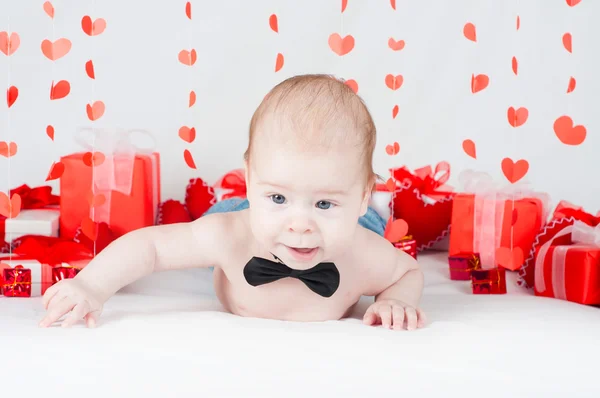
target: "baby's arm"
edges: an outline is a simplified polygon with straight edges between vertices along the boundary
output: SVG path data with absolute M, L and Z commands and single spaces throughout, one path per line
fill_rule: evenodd
M 379 322 L 385 327 L 403 328 L 404 320 L 408 330 L 424 326 L 425 316 L 419 306 L 424 284 L 423 274 L 417 261 L 407 253 L 394 247 L 389 241 L 369 231 L 364 252 L 370 256 L 369 260 L 364 262 L 366 270 L 366 290 L 365 295 L 375 296 L 375 303 L 367 310 L 364 320 L 366 324 L 373 324 Z
M 69 326 L 84 318 L 89 326 L 94 326 L 104 303 L 121 288 L 151 273 L 174 269 L 215 266 L 220 261 L 218 246 L 226 241 L 228 225 L 224 214 L 216 214 L 203 217 L 191 223 L 182 223 L 148 227 L 133 231 L 114 241 L 100 253 L 73 279 L 62 280 L 49 288 L 44 295 L 43 304 L 48 314 L 40 321 L 40 326 L 49 326 L 71 310 L 71 314 L 63 321 L 63 326 Z

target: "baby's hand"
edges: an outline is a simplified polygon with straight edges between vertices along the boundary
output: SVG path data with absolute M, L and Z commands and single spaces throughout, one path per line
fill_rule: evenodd
M 397 300 L 386 299 L 374 302 L 367 310 L 363 319 L 364 324 L 369 325 L 377 325 L 381 324 L 384 328 L 399 330 L 403 329 L 406 320 L 406 330 L 412 330 L 424 327 L 426 322 L 426 318 L 424 313 L 420 308 L 415 308 Z
M 43 297 L 43 305 L 47 312 L 46 316 L 42 319 L 39 325 L 41 327 L 48 327 L 61 318 L 64 314 L 70 313 L 62 322 L 62 327 L 68 327 L 74 325 L 80 320 L 85 320 L 87 327 L 95 327 L 102 310 L 103 304 L 88 287 L 76 278 L 62 280 L 47 289 Z

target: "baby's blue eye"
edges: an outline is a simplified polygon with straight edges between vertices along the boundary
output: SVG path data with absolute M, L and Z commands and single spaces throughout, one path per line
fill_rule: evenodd
M 273 194 L 275 195 L 271 195 L 271 198 L 273 202 L 277 204 L 281 204 L 285 203 L 285 198 L 283 195 L 277 194 Z
M 332 205 L 331 202 L 325 201 L 322 200 L 322 201 L 317 202 L 317 207 L 320 209 L 325 210 L 329 209 Z

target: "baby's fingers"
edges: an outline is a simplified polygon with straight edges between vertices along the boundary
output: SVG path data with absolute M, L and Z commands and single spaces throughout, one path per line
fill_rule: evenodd
M 406 319 L 407 323 L 407 330 L 413 330 L 417 328 L 417 314 L 414 308 L 410 307 L 406 307 L 405 310 Z
M 404 320 L 405 316 L 404 313 L 404 309 L 402 306 L 398 305 L 394 305 L 393 308 L 393 329 L 394 329 L 398 330 L 403 328 Z
M 427 322 L 427 318 L 424 312 L 419 308 L 418 307 L 417 312 L 418 320 L 417 327 L 421 328 L 425 327 L 425 326 Z
M 378 307 L 378 312 L 381 319 L 381 323 L 384 328 L 391 328 L 392 322 L 392 307 L 389 305 L 382 305 Z
M 45 317 L 42 320 L 39 325 L 41 327 L 48 327 L 59 319 L 68 312 L 72 310 L 75 305 L 69 297 L 65 297 L 60 300 L 52 302 Z
M 76 305 L 71 312 L 65 319 L 62 323 L 62 327 L 69 327 L 75 325 L 79 321 L 83 319 L 85 315 L 89 313 L 90 307 L 86 300 L 84 302 Z

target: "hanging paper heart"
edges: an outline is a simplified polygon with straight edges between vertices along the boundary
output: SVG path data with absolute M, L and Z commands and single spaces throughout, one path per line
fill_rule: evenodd
M 16 143 L 14 142 L 7 142 L 1 141 L 0 144 L 0 156 L 1 156 L 9 158 L 16 155 L 17 151 L 18 148 Z
M 46 181 L 48 181 L 55 180 L 59 178 L 63 175 L 65 168 L 63 163 L 59 161 L 60 162 L 57 162 L 53 163 L 46 179 Z
M 196 94 L 192 89 L 189 94 L 189 100 L 188 107 L 190 107 L 190 108 L 195 104 L 196 100 Z
M 71 49 L 72 45 L 71 41 L 65 38 L 61 38 L 53 42 L 47 39 L 43 40 L 41 44 L 41 49 L 43 54 L 50 60 L 55 61 L 63 57 L 68 54 Z
M 197 54 L 195 49 L 190 50 L 192 51 L 185 50 L 181 50 L 178 55 L 178 60 L 183 64 L 189 66 L 193 66 L 195 63 L 197 59 Z
M 358 88 L 359 90 L 358 84 L 355 80 L 351 79 L 345 82 L 346 85 L 351 88 L 354 93 L 358 93 Z
M 105 104 L 101 101 L 97 101 L 92 104 L 87 104 L 86 107 L 86 112 L 89 119 L 89 120 L 94 121 L 100 119 L 103 115 L 105 111 Z
M 396 41 L 393 37 L 390 37 L 388 41 L 388 47 L 394 51 L 399 51 L 405 48 L 405 42 L 404 40 L 400 40 Z
M 521 107 L 517 109 L 511 106 L 512 107 L 508 108 L 507 115 L 509 124 L 514 127 L 519 127 L 523 125 L 527 121 L 528 117 L 528 109 L 524 107 Z
M 188 19 L 192 20 L 192 7 L 190 2 L 188 1 L 186 4 L 185 12 Z
M 586 129 L 583 125 L 579 125 L 575 126 L 572 118 L 566 115 L 563 115 L 555 120 L 553 127 L 555 133 L 558 138 L 563 144 L 575 146 L 582 144 L 585 141 L 587 133 Z
M 196 169 L 196 166 L 193 157 L 191 153 L 188 149 L 185 149 L 184 152 L 184 160 L 185 162 L 188 166 L 189 167 L 193 169 Z
M 51 87 L 50 94 L 50 99 L 53 100 L 61 99 L 66 97 L 70 92 L 70 84 L 67 80 L 62 80 L 55 84 L 53 83 Z
M 567 93 L 569 93 L 573 92 L 576 86 L 576 81 L 574 77 L 570 77 L 568 86 Z
M 88 60 L 85 65 L 86 73 L 91 79 L 95 79 L 95 72 L 93 62 L 92 60 Z
M 190 128 L 186 126 L 182 126 L 179 130 L 179 137 L 186 142 L 191 143 L 195 140 L 196 136 L 196 132 L 194 127 Z
M 391 74 L 387 74 L 389 75 L 386 75 L 385 80 L 386 86 L 392 90 L 396 90 L 400 88 L 402 86 L 403 82 L 403 76 L 401 75 L 397 75 L 395 76 Z
M 269 17 L 269 25 L 270 27 L 274 32 L 278 33 L 278 20 L 277 15 L 273 14 Z
M 0 32 L 0 51 L 6 55 L 6 56 L 10 56 L 16 52 L 20 45 L 20 36 L 16 32 L 12 32 L 10 35 L 5 31 Z
M 104 154 L 101 152 L 86 152 L 83 156 L 82 160 L 85 165 L 89 167 L 102 165 L 101 164 L 104 162 L 105 158 Z
M 53 126 L 52 125 L 48 125 L 46 128 L 46 133 L 48 137 L 52 140 L 54 140 L 55 131 Z
M 389 241 L 393 243 L 399 242 L 403 238 L 408 234 L 409 226 L 406 221 L 402 219 L 397 219 L 393 221 L 390 217 L 387 223 L 384 232 L 384 237 Z
M 354 37 L 352 35 L 348 35 L 343 38 L 337 33 L 332 33 L 329 37 L 328 43 L 331 50 L 338 55 L 343 56 L 351 52 L 354 47 L 355 43 Z
M 529 164 L 527 160 L 521 159 L 515 162 L 510 158 L 507 157 L 502 160 L 501 164 L 502 170 L 505 176 L 511 183 L 515 183 L 524 177 L 527 173 L 529 168 Z
M 562 40 L 564 48 L 570 53 L 572 53 L 572 37 L 571 33 L 565 33 L 563 36 Z
M 387 145 L 386 148 L 386 153 L 389 155 L 395 155 L 399 153 L 400 147 L 398 143 L 396 142 L 395 142 L 391 145 Z
M 50 18 L 54 18 L 54 15 L 55 11 L 53 6 L 51 2 L 50 1 L 46 1 L 43 5 L 43 8 L 46 13 Z
M 7 102 L 9 109 L 15 103 L 18 97 L 19 93 L 18 87 L 12 86 L 7 90 Z
M 477 41 L 476 32 L 476 28 L 474 24 L 469 22 L 464 25 L 463 30 L 464 37 L 471 41 L 475 42 Z
M 200 178 L 194 178 L 196 179 L 191 179 L 186 189 L 185 203 L 192 220 L 195 220 L 202 216 L 216 201 L 216 200 L 213 188 L 209 186 Z
M 484 74 L 480 74 L 476 75 L 472 74 L 471 85 L 471 89 L 472 93 L 476 93 L 483 90 L 488 86 L 489 82 L 489 78 L 488 76 Z
M 399 106 L 397 105 L 395 105 L 392 110 L 392 116 L 394 120 L 397 116 L 399 111 Z
M 469 156 L 475 159 L 476 159 L 476 147 L 474 141 L 470 140 L 471 139 L 466 139 L 465 141 L 464 139 L 462 146 L 465 153 Z
M 275 72 L 277 72 L 281 70 L 284 64 L 284 58 L 283 54 L 279 53 L 278 52 L 276 59 Z
M 106 22 L 103 18 L 99 18 L 92 22 L 91 17 L 86 15 L 82 18 L 81 25 L 84 32 L 89 36 L 95 36 L 99 35 L 104 32 L 106 26 Z
M 15 218 L 20 214 L 22 202 L 20 194 L 14 193 L 10 199 L 6 193 L 0 191 L 0 216 L 3 216 L 7 218 Z
M 511 250 L 510 248 L 506 247 L 501 247 L 496 250 L 496 260 L 497 264 L 509 270 L 514 271 L 518 269 L 523 265 L 524 259 L 524 255 L 522 250 L 520 247 L 516 247 Z

